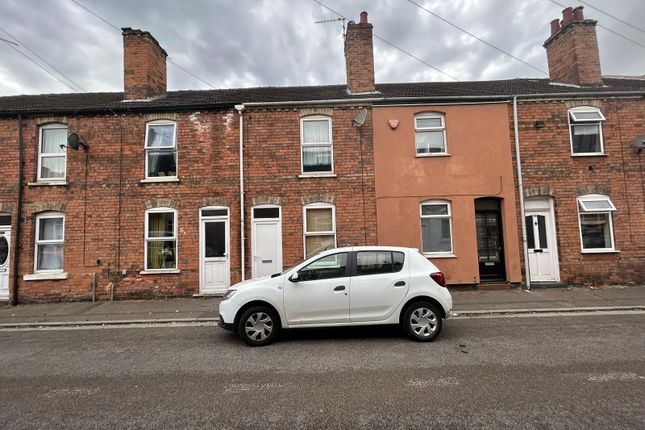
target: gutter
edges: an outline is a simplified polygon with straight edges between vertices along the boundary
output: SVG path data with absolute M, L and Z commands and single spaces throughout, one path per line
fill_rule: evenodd
M 23 123 L 22 114 L 19 112 L 17 121 L 18 125 L 18 191 L 17 196 L 16 225 L 13 267 L 13 279 L 12 286 L 13 290 L 12 294 L 11 305 L 15 307 L 18 303 L 18 278 L 20 247 L 21 227 L 23 191 L 23 176 L 24 172 L 23 165 L 24 156 L 23 133 Z
M 520 208 L 520 218 L 522 230 L 522 251 L 524 256 L 525 280 L 526 289 L 530 290 L 530 266 L 528 260 L 527 235 L 525 216 L 525 210 L 523 190 L 523 184 L 521 164 L 519 132 L 517 108 L 517 97 L 513 97 L 513 119 L 514 133 L 515 149 L 516 163 L 518 183 L 517 182 Z

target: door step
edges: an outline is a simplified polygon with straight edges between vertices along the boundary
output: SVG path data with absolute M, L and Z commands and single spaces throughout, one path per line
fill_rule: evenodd
M 481 283 L 477 285 L 477 289 L 482 291 L 489 290 L 505 290 L 510 289 L 512 288 L 510 283 Z
M 561 282 L 538 282 L 532 281 L 531 284 L 531 288 L 568 288 L 569 285 L 565 283 Z

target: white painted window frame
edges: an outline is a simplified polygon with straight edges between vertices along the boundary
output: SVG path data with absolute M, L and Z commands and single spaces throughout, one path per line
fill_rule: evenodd
M 419 113 L 414 116 L 415 145 L 415 151 L 416 157 L 432 157 L 449 155 L 447 147 L 447 139 L 445 118 L 445 114 L 437 112 L 431 113 Z M 429 131 L 442 131 L 443 139 L 443 146 L 444 150 L 442 152 L 430 153 L 419 153 L 416 144 L 416 136 L 418 132 L 427 132 Z M 441 127 L 418 127 L 418 119 L 441 119 Z
M 144 176 L 146 182 L 172 182 L 177 181 L 179 174 L 179 163 L 177 139 L 178 135 L 177 128 L 177 124 L 175 121 L 167 120 L 154 120 L 146 123 L 146 127 L 144 144 L 145 160 L 145 169 Z M 165 176 L 161 177 L 155 176 L 148 176 L 149 173 L 148 168 L 148 161 L 149 157 L 148 155 L 150 151 L 160 151 L 171 152 L 171 147 L 148 147 L 148 138 L 150 127 L 156 125 L 173 125 L 173 145 L 172 149 L 175 154 L 176 172 L 176 176 Z
M 450 237 L 450 250 L 441 252 L 427 252 L 423 250 L 423 229 L 421 225 L 421 244 L 420 248 L 423 255 L 430 257 L 454 257 L 453 227 L 452 222 L 452 215 L 451 202 L 447 200 L 430 200 L 421 202 L 419 206 L 420 222 L 424 219 L 449 219 Z M 435 205 L 447 206 L 447 215 L 423 215 L 423 206 L 432 206 Z
M 615 241 L 613 223 L 613 217 L 612 212 L 616 210 L 615 207 L 608 196 L 597 194 L 579 196 L 576 200 L 576 204 L 578 212 L 579 234 L 581 253 L 612 253 L 617 252 L 615 245 Z M 611 246 L 610 248 L 597 248 L 585 249 L 582 234 L 582 225 L 581 218 L 582 214 L 605 214 L 608 216 Z M 584 210 L 585 207 L 583 201 L 607 201 L 610 205 L 612 209 L 600 209 Z
M 570 146 L 571 156 L 577 157 L 594 156 L 605 155 L 604 150 L 604 139 L 602 122 L 606 120 L 600 109 L 592 106 L 580 106 L 569 109 L 567 115 L 569 128 Z M 573 143 L 573 127 L 576 125 L 586 125 L 590 125 L 597 124 L 599 128 L 600 148 L 600 152 L 578 153 L 574 152 Z M 599 119 L 582 119 L 576 118 L 576 113 L 593 112 L 599 114 Z
M 178 251 L 179 247 L 178 232 L 178 213 L 177 209 L 168 207 L 160 207 L 158 208 L 153 208 L 145 210 L 144 219 L 144 268 L 143 273 L 179 273 L 179 256 Z M 149 269 L 147 263 L 147 246 L 148 242 L 163 241 L 172 241 L 173 239 L 176 243 L 175 248 L 175 268 Z M 149 238 L 149 214 L 154 213 L 169 213 L 172 212 L 174 217 L 173 224 L 173 237 L 161 237 Z
M 64 256 L 65 252 L 64 248 L 65 234 L 65 214 L 61 212 L 51 211 L 36 214 L 36 217 L 34 243 L 34 274 L 56 274 L 64 272 L 65 257 Z M 60 269 L 48 270 L 38 270 L 38 250 L 40 245 L 57 245 L 59 244 L 63 245 L 63 265 Z M 43 219 L 54 219 L 56 218 L 62 218 L 63 222 L 63 235 L 62 239 L 50 240 L 40 240 L 40 224 Z
M 321 115 L 312 115 L 300 118 L 300 141 L 301 145 L 300 149 L 301 161 L 301 176 L 331 176 L 335 174 L 334 165 L 334 153 L 332 129 L 333 131 L 331 116 Z M 329 146 L 331 154 L 331 171 L 307 172 L 304 171 L 304 147 L 322 147 L 324 146 Z M 324 120 L 328 121 L 329 133 L 329 143 L 304 143 L 304 124 L 309 121 L 319 121 Z
M 303 206 L 303 254 L 306 260 L 307 259 L 306 238 L 310 236 L 333 236 L 334 240 L 334 248 L 338 247 L 337 246 L 336 225 L 336 209 L 335 205 L 328 203 L 311 203 Z M 309 231 L 307 224 L 307 210 L 312 209 L 326 209 L 330 208 L 332 212 L 332 231 Z
M 59 123 L 53 123 L 40 126 L 39 131 L 38 156 L 37 177 L 37 182 L 42 183 L 65 183 L 67 179 L 66 173 L 67 167 L 67 144 L 63 149 L 63 153 L 43 153 L 42 150 L 43 138 L 44 130 L 59 129 L 69 130 L 67 124 Z M 63 157 L 65 161 L 64 164 L 65 166 L 63 178 L 42 178 L 42 158 L 53 158 L 55 157 Z

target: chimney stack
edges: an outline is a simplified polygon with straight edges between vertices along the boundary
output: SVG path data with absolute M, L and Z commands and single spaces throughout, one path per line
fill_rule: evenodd
M 166 52 L 149 32 L 128 28 L 122 28 L 124 47 L 124 100 L 141 100 L 163 95 L 167 93 Z
M 345 51 L 347 86 L 348 94 L 373 93 L 376 91 L 375 85 L 374 70 L 373 45 L 372 30 L 373 26 L 368 21 L 368 13 L 364 11 L 360 15 L 360 20 L 358 24 L 351 20 L 348 24 L 345 39 Z
M 597 85 L 602 84 L 602 80 L 598 46 L 596 34 L 596 20 L 584 19 L 583 6 L 574 8 L 568 7 L 562 11 L 562 21 L 554 20 L 550 23 L 551 35 L 544 44 L 547 52 L 550 80 L 554 82 L 583 85 Z

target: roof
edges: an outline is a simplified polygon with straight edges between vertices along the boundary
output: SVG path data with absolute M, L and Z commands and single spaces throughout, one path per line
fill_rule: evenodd
M 488 81 L 414 83 L 393 83 L 377 84 L 377 93 L 349 95 L 345 85 L 278 87 L 247 88 L 214 90 L 170 91 L 164 96 L 144 101 L 123 101 L 123 92 L 105 93 L 82 93 L 27 95 L 0 97 L 0 115 L 14 115 L 18 113 L 32 113 L 77 114 L 94 112 L 121 111 L 153 111 L 224 107 L 229 107 L 241 103 L 260 103 L 317 102 L 332 100 L 345 101 L 371 99 L 384 103 L 407 98 L 423 99 L 480 98 L 484 97 L 505 99 L 510 96 L 571 94 L 580 93 L 597 93 L 600 97 L 603 93 L 628 92 L 645 92 L 645 80 L 636 77 L 622 78 L 604 78 L 604 86 L 578 86 L 552 83 L 547 79 L 519 79 Z

